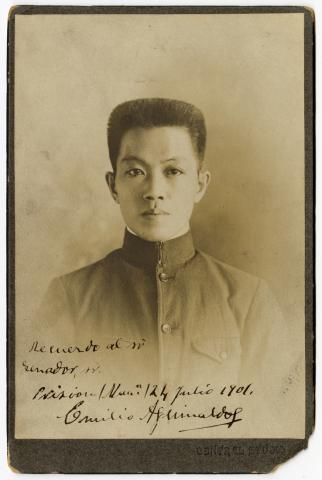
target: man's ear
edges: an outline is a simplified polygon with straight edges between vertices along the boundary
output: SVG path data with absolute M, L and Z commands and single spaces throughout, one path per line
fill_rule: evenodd
M 115 173 L 113 172 L 107 172 L 105 177 L 111 194 L 114 200 L 118 205 L 119 203 L 118 194 L 115 188 Z
M 199 171 L 198 176 L 198 189 L 196 193 L 195 199 L 195 203 L 198 203 L 203 197 L 205 193 L 210 182 L 211 177 L 211 173 L 208 171 Z

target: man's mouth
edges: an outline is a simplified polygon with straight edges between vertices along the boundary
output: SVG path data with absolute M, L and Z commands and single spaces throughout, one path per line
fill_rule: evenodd
M 141 214 L 144 216 L 158 216 L 169 215 L 169 213 L 160 209 L 150 209 L 145 211 Z

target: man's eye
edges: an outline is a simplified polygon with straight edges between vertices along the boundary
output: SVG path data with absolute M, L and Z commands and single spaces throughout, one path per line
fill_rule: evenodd
M 179 169 L 175 168 L 170 168 L 166 170 L 166 174 L 169 176 L 178 176 L 184 173 L 183 172 L 183 171 Z
M 144 175 L 144 174 L 143 170 L 142 170 L 138 168 L 132 168 L 128 170 L 127 169 L 126 174 L 131 177 L 135 177 L 140 175 Z

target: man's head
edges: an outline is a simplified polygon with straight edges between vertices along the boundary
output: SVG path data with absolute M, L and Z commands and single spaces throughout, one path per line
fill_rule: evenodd
M 206 137 L 206 130 L 203 115 L 197 108 L 190 104 L 175 100 L 152 98 L 125 102 L 114 109 L 110 117 L 108 127 L 108 145 L 113 171 L 107 174 L 107 181 L 114 200 L 119 203 L 126 225 L 139 236 L 150 241 L 166 241 L 187 231 L 194 204 L 198 202 L 204 194 L 210 177 L 209 173 L 200 171 L 204 156 Z
M 108 124 L 108 145 L 110 158 L 113 170 L 116 171 L 117 167 L 117 160 L 123 136 L 128 130 L 136 128 L 145 128 L 149 129 L 157 127 L 172 126 L 185 128 L 189 133 L 191 141 L 201 166 L 204 156 L 206 141 L 206 128 L 204 118 L 201 111 L 191 104 L 182 101 L 163 98 L 144 98 L 125 102 L 117 106 L 111 113 Z

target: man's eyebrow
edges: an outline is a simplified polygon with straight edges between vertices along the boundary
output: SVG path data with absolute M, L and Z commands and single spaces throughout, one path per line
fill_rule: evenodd
M 146 163 L 145 160 L 137 156 L 133 155 L 127 155 L 121 158 L 121 162 L 127 162 L 136 161 L 144 164 Z M 172 157 L 167 159 L 161 160 L 162 165 L 163 164 L 168 162 L 172 162 L 179 161 L 179 158 L 175 157 Z
M 143 163 L 145 163 L 143 159 L 134 155 L 127 155 L 121 158 L 121 162 L 125 162 L 136 161 Z

